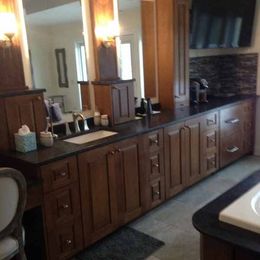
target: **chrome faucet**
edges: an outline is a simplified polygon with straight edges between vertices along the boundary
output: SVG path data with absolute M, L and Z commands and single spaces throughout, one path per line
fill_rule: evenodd
M 78 118 L 81 118 L 83 120 L 84 124 L 84 131 L 90 130 L 89 129 L 89 127 L 88 127 L 86 119 L 83 114 L 79 113 L 73 113 L 73 119 L 75 128 L 75 132 L 77 133 L 81 132 L 80 127 L 79 129 Z

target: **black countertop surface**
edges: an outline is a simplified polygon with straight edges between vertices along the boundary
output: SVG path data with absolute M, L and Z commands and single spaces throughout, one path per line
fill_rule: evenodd
M 3 160 L 14 160 L 35 165 L 42 165 L 49 162 L 82 152 L 108 144 L 145 133 L 188 119 L 219 109 L 250 98 L 255 98 L 255 96 L 237 96 L 229 98 L 213 98 L 208 101 L 210 103 L 170 110 L 163 111 L 159 114 L 155 115 L 123 124 L 114 127 L 102 128 L 107 130 L 119 132 L 118 134 L 107 138 L 79 145 L 66 142 L 59 140 L 55 141 L 54 147 L 46 148 L 40 147 L 37 151 L 33 151 L 25 154 L 18 152 L 0 152 L 0 158 Z M 92 128 L 93 132 L 101 128 Z
M 208 204 L 193 215 L 193 224 L 196 229 L 203 234 L 219 239 L 228 243 L 254 252 L 260 254 L 260 234 L 255 233 L 220 221 L 218 219 L 219 212 L 230 204 L 258 183 L 260 182 L 260 170 L 250 176 L 228 191 Z

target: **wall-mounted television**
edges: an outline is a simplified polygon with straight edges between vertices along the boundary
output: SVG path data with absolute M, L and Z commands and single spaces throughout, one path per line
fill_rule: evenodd
M 218 48 L 235 48 L 251 46 L 256 4 L 256 0 L 192 0 L 191 8 L 190 27 L 190 48 L 193 49 Z

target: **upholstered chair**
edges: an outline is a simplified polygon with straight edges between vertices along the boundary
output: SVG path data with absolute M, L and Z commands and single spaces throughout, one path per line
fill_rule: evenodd
M 24 176 L 18 171 L 14 169 L 8 168 L 0 168 L 0 260 L 6 260 L 10 259 L 16 255 L 18 259 L 25 260 L 26 256 L 24 250 L 24 232 L 22 226 L 22 218 L 25 207 L 26 201 L 26 182 Z

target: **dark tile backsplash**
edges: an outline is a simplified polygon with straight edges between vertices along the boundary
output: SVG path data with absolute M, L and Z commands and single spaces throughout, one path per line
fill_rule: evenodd
M 205 78 L 209 83 L 209 93 L 212 94 L 224 93 L 247 94 L 256 94 L 257 76 L 258 54 L 252 53 L 254 54 L 223 55 L 219 56 L 213 56 L 190 58 L 190 78 Z

